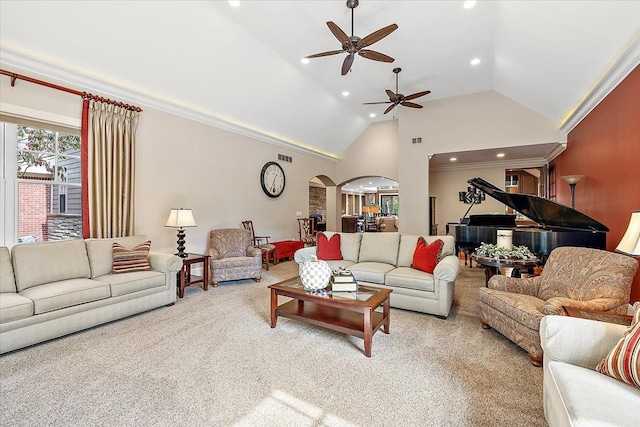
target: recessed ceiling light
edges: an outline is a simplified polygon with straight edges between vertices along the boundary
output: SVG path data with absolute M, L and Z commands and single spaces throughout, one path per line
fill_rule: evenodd
M 369 117 L 376 117 L 376 114 L 375 113 L 371 113 L 370 112 Z
M 349 92 L 348 91 L 344 91 L 343 90 L 342 95 L 346 97 L 347 96 L 349 96 Z
M 235 1 L 232 0 L 228 1 L 229 5 L 233 7 L 239 7 L 240 5 L 240 1 Z
M 306 64 L 308 64 L 310 62 L 309 58 L 302 58 L 301 61 L 301 63 Z
M 471 66 L 472 65 L 477 65 L 482 61 L 478 58 L 475 58 L 470 61 Z
M 370 185 L 372 185 L 372 182 L 367 183 Z
M 450 161 L 454 162 L 452 161 L 457 161 L 457 158 L 456 157 L 452 157 L 451 156 Z
M 498 152 L 497 157 L 501 158 L 505 156 L 505 154 L 503 153 L 499 153 Z
M 475 6 L 476 5 L 476 1 L 474 0 L 468 0 L 463 3 L 463 6 L 465 9 L 469 9 Z

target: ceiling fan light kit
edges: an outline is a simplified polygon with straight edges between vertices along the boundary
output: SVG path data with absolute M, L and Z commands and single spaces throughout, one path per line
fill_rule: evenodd
M 390 34 L 398 28 L 397 24 L 393 24 L 380 29 L 362 38 L 354 35 L 354 10 L 359 4 L 359 0 L 347 0 L 346 4 L 351 10 L 351 36 L 348 36 L 338 25 L 331 21 L 326 23 L 332 33 L 341 43 L 341 50 L 327 51 L 303 57 L 308 59 L 338 54 L 344 53 L 348 54 L 342 65 L 341 74 L 346 75 L 350 70 L 355 58 L 355 53 L 364 58 L 376 61 L 392 63 L 394 58 L 376 51 L 364 49 L 382 39 Z

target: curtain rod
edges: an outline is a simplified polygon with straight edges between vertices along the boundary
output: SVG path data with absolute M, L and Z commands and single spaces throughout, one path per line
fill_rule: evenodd
M 14 87 L 17 79 L 18 79 L 37 84 L 54 89 L 80 96 L 84 99 L 89 99 L 115 105 L 132 111 L 139 112 L 143 111 L 140 107 L 135 106 L 112 100 L 88 93 L 79 91 L 47 82 L 4 70 L 0 68 L 0 74 L 9 76 L 11 79 L 11 86 Z

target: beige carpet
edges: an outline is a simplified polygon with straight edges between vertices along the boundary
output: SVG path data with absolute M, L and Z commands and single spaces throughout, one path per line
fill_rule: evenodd
M 260 284 L 250 281 L 227 283 L 206 292 L 190 287 L 174 307 L 162 308 L 0 357 L 0 424 L 4 426 L 177 426 L 545 426 L 542 408 L 542 369 L 531 366 L 526 353 L 493 331 L 483 330 L 474 314 L 478 287 L 484 284 L 483 270 L 463 266 L 456 290 L 455 304 L 449 319 L 443 320 L 427 315 L 392 308 L 390 336 L 379 332 L 373 338 L 371 359 L 363 356 L 363 340 L 287 319 L 279 319 L 276 329 L 269 328 L 269 294 L 266 285 L 295 274 L 298 266 L 289 261 L 272 268 Z

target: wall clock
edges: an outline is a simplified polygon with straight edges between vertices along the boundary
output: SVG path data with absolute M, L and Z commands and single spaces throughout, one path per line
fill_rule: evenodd
M 272 198 L 275 198 L 280 196 L 284 190 L 286 181 L 284 171 L 278 163 L 272 161 L 266 163 L 261 170 L 260 179 L 262 189 L 266 195 Z

